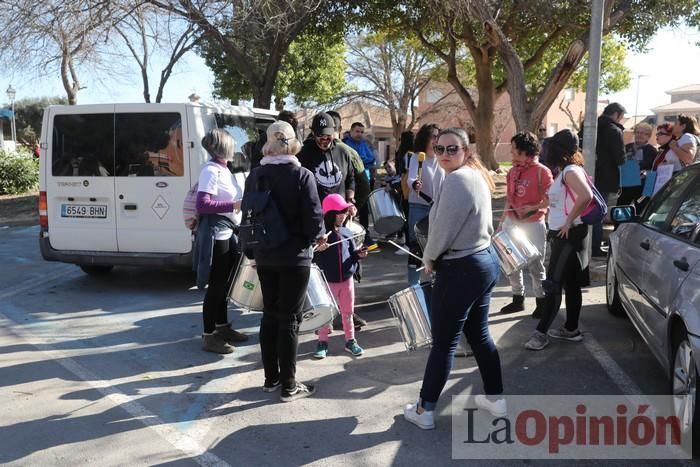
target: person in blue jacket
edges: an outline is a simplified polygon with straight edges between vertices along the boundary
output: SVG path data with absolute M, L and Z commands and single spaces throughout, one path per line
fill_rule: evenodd
M 370 187 L 370 192 L 374 187 L 374 168 L 376 164 L 376 159 L 374 151 L 364 136 L 365 127 L 360 121 L 352 123 L 349 135 L 343 139 L 343 143 L 349 146 L 359 154 L 364 166 L 365 175 L 369 181 Z M 359 209 L 360 224 L 368 231 L 369 223 L 369 206 L 366 204 Z M 370 237 L 368 232 L 365 241 L 366 246 L 376 243 Z

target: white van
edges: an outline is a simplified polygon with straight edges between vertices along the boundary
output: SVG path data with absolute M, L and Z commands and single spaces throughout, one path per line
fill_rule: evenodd
M 183 224 L 182 205 L 187 191 L 198 179 L 200 168 L 209 158 L 201 143 L 203 136 L 214 127 L 224 128 L 235 137 L 237 171 L 244 172 L 258 137 L 275 118 L 269 112 L 234 106 L 211 106 L 197 103 L 167 104 L 145 104 L 104 104 L 48 107 L 44 112 L 41 140 L 42 157 L 40 161 L 40 249 L 45 260 L 78 264 L 86 273 L 104 273 L 116 265 L 191 265 L 193 235 Z

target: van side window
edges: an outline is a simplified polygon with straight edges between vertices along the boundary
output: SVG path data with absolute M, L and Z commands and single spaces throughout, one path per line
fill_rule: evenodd
M 114 174 L 114 152 L 113 148 L 114 134 L 114 114 L 90 114 L 56 115 L 54 118 L 52 140 L 52 176 L 110 176 Z
M 182 176 L 184 172 L 184 167 L 182 133 L 182 119 L 180 113 L 117 113 L 115 119 L 115 126 L 116 136 L 115 140 L 117 176 Z
M 254 118 L 250 117 L 245 117 L 223 114 L 217 114 L 216 117 L 218 127 L 223 129 L 233 136 L 235 143 L 235 147 L 234 158 L 231 164 L 230 169 L 234 172 L 248 172 L 250 169 L 251 161 L 255 146 L 260 136 L 265 131 L 259 132 L 256 128 L 256 123 Z

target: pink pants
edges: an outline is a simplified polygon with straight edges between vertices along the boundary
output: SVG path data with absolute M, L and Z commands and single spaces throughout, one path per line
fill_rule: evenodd
M 345 281 L 337 283 L 330 282 L 328 283 L 330 290 L 336 301 L 340 311 L 346 341 L 354 338 L 354 325 L 353 321 L 354 299 L 354 285 L 352 277 Z M 318 329 L 319 341 L 328 342 L 328 337 L 332 329 L 332 324 Z

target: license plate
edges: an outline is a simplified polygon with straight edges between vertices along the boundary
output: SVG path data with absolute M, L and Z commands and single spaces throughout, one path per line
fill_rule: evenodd
M 62 204 L 61 207 L 61 217 L 76 218 L 106 218 L 107 214 L 107 205 L 84 205 Z

